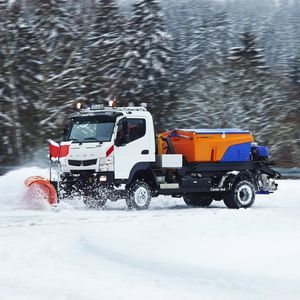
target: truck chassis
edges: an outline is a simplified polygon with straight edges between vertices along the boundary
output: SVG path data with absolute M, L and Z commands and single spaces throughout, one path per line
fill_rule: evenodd
M 96 208 L 103 207 L 108 199 L 112 201 L 116 201 L 120 199 L 125 199 L 129 208 L 144 209 L 149 207 L 151 198 L 160 195 L 170 195 L 173 197 L 183 197 L 186 203 L 191 206 L 202 207 L 210 205 L 213 200 L 217 201 L 224 200 L 225 204 L 230 208 L 250 207 L 254 201 L 254 194 L 266 194 L 274 192 L 277 188 L 277 184 L 272 180 L 280 178 L 280 174 L 270 168 L 271 162 L 263 161 L 250 161 L 252 162 L 220 163 L 193 163 L 185 164 L 182 168 L 174 169 L 164 169 L 160 168 L 154 163 L 144 163 L 139 167 L 135 168 L 135 172 L 130 176 L 128 180 L 115 180 L 113 172 L 103 172 L 95 173 L 87 171 L 77 172 L 73 174 L 63 174 L 60 178 L 60 182 L 54 181 L 51 183 L 57 188 L 58 194 L 60 199 L 76 195 L 81 195 L 86 205 L 92 208 Z M 241 203 L 234 201 L 234 195 L 237 185 L 243 182 L 246 189 L 251 189 L 250 193 L 253 197 L 253 201 Z M 135 194 L 139 187 L 142 187 L 147 196 L 145 201 L 140 201 L 134 200 Z M 101 182 L 101 176 L 106 176 L 107 181 Z

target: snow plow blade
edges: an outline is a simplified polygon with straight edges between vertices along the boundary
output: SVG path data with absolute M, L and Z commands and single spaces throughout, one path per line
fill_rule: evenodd
M 50 205 L 54 205 L 57 204 L 57 193 L 55 188 L 51 183 L 51 182 L 43 177 L 39 176 L 31 176 L 24 181 L 25 185 L 28 186 L 29 190 L 29 195 L 33 197 L 31 198 L 36 198 L 37 196 L 43 200 L 46 200 Z

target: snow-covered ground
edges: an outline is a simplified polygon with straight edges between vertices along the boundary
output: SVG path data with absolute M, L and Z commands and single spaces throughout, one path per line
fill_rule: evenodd
M 22 182 L 28 175 L 46 175 L 48 171 L 36 168 L 25 168 L 0 177 L 0 299 L 39 299 L 79 300 L 90 299 L 215 299 L 300 299 L 300 181 L 280 181 L 279 192 L 269 196 L 258 196 L 254 207 L 246 210 L 229 210 L 220 202 L 207 209 L 187 208 L 181 199 L 162 198 L 154 199 L 149 211 L 127 211 L 124 202 L 114 203 L 108 202 L 105 210 L 96 211 L 88 210 L 79 200 L 72 203 L 62 203 L 55 209 L 44 206 L 43 209 L 31 209 L 22 199 L 26 190 Z

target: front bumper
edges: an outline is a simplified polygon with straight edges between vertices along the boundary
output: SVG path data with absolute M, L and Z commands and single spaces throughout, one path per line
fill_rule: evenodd
M 66 186 L 68 190 L 72 189 L 81 190 L 87 189 L 96 188 L 100 186 L 104 186 L 113 185 L 114 183 L 114 172 L 109 171 L 107 172 L 97 172 L 97 173 L 92 170 L 86 170 L 82 171 L 76 170 L 78 171 L 73 171 L 70 173 L 65 173 L 61 175 L 60 185 L 62 186 Z

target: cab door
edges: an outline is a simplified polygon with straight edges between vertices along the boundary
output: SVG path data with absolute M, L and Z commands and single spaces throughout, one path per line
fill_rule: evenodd
M 149 132 L 147 135 L 147 123 L 145 118 L 139 117 L 134 118 L 125 118 L 121 120 L 118 124 L 118 128 L 116 137 L 115 142 L 115 152 L 114 156 L 115 164 L 115 179 L 128 179 L 130 172 L 134 166 L 136 164 L 140 162 L 150 162 L 153 155 L 150 155 L 151 147 L 150 146 L 151 141 L 149 136 Z

